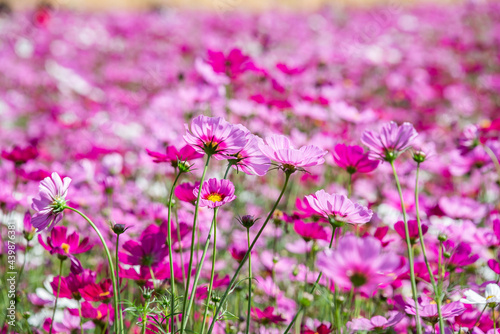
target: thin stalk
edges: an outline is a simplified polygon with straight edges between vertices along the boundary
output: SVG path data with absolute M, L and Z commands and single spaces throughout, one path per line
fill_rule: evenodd
M 485 306 L 480 314 L 477 319 L 475 323 L 474 324 L 473 328 L 471 330 L 472 332 L 477 325 L 478 325 L 481 318 L 485 311 L 488 306 L 489 305 L 485 305 Z
M 186 314 L 190 314 L 191 310 L 194 300 L 197 286 L 199 278 L 202 268 L 209 246 L 211 238 L 212 233 L 215 227 L 215 214 L 210 227 L 209 233 L 207 237 L 201 259 L 198 263 L 194 281 L 189 300 L 186 300 L 187 304 L 187 309 Z M 181 324 L 181 331 L 183 326 L 182 324 L 186 325 L 187 324 L 183 321 Z M 183 319 L 185 318 L 183 315 Z
M 421 334 L 422 332 L 418 307 L 419 306 L 417 292 L 415 277 L 414 269 L 413 252 L 410 239 L 406 211 L 402 192 L 400 183 L 397 174 L 394 163 L 394 161 L 390 161 L 396 184 L 400 199 L 403 216 L 404 225 L 405 229 L 405 235 L 407 246 L 408 252 L 408 256 L 410 268 L 410 276 L 412 292 L 413 298 L 415 303 L 416 323 L 417 334 Z
M 267 225 L 282 198 L 287 187 L 288 183 L 291 173 L 285 173 L 285 182 L 279 196 L 268 215 L 266 219 L 249 248 L 239 265 L 234 274 L 228 286 L 217 307 L 208 332 L 209 334 L 213 331 L 217 317 L 221 310 L 228 296 L 230 291 L 247 259 L 253 248 L 257 242 L 263 231 Z
M 60 291 L 61 283 L 62 279 L 62 275 L 63 261 L 64 260 L 60 259 L 59 273 L 58 280 L 58 284 L 57 291 L 54 308 L 52 316 L 52 319 L 50 327 L 49 334 L 52 334 L 53 325 L 54 323 L 54 319 L 57 307 Z
M 500 163 L 494 152 L 486 145 L 483 145 L 483 147 L 486 152 L 489 156 L 494 164 L 498 175 L 498 180 L 500 183 Z
M 112 280 L 113 290 L 113 295 L 115 314 L 119 309 L 118 300 L 118 296 L 117 291 L 118 291 L 115 273 L 113 262 L 109 249 L 107 246 L 104 238 L 97 227 L 88 217 L 78 210 L 68 206 L 64 207 L 77 213 L 85 219 L 91 226 L 94 230 L 98 236 L 104 248 L 110 270 L 110 275 Z M 122 333 L 123 328 L 120 328 L 120 324 L 118 324 L 117 329 L 117 333 Z
M 169 253 L 170 280 L 171 289 L 170 314 L 171 331 L 175 332 L 175 327 L 174 317 L 175 307 L 174 303 L 175 299 L 175 280 L 173 263 L 172 248 L 171 214 L 172 208 L 172 204 L 173 196 L 176 184 L 178 180 L 182 173 L 180 170 L 177 174 L 175 179 L 170 190 L 169 200 L 168 205 L 167 232 L 167 238 Z
M 186 285 L 183 301 L 182 315 L 182 319 L 181 324 L 180 333 L 183 334 L 185 326 L 189 317 L 189 313 L 186 313 L 186 309 L 188 302 L 189 289 L 191 277 L 191 273 L 193 264 L 193 258 L 195 245 L 196 229 L 197 220 L 198 216 L 199 206 L 201 195 L 201 191 L 208 168 L 209 163 L 211 156 L 207 155 L 206 161 L 200 183 L 198 191 L 197 201 L 196 201 L 193 221 L 191 242 L 190 249 L 190 257 L 187 274 Z
M 219 208 L 215 208 L 214 211 L 213 222 L 214 220 L 214 232 L 213 230 L 214 238 L 213 248 L 212 259 L 212 264 L 210 281 L 208 291 L 207 297 L 207 301 L 204 312 L 202 326 L 201 330 L 201 334 L 204 334 L 206 324 L 206 320 L 208 313 L 209 304 L 210 304 L 214 278 L 215 272 L 216 251 L 217 235 L 217 225 L 216 220 L 218 209 Z
M 349 173 L 348 186 L 348 197 L 350 198 L 352 194 L 352 185 L 353 173 Z
M 115 256 L 116 266 L 116 272 L 117 292 L 116 292 L 118 296 L 118 311 L 117 309 L 118 315 L 117 320 L 119 321 L 121 328 L 124 328 L 123 313 L 122 314 L 121 303 L 120 280 L 119 275 L 119 256 L 118 258 L 119 252 L 119 238 L 120 234 L 116 234 L 116 248 L 115 252 L 116 252 Z
M 81 301 L 78 301 L 79 307 L 79 312 L 80 324 L 80 328 L 81 334 L 84 334 L 83 325 L 83 321 L 82 310 Z
M 283 334 L 287 334 L 290 330 L 295 322 L 298 316 L 302 311 L 305 308 L 302 304 Z M 322 276 L 322 272 L 320 272 L 320 273 L 312 288 L 310 293 L 313 294 Z M 332 235 L 329 246 L 329 249 L 333 248 L 332 247 L 335 235 L 336 227 L 332 225 L 333 228 Z
M 249 254 L 249 259 L 248 257 L 249 265 L 249 282 L 248 297 L 247 318 L 246 329 L 245 334 L 249 334 L 249 331 L 251 319 L 251 315 L 252 295 L 252 269 L 251 258 L 251 254 Z M 250 247 L 250 230 L 251 229 L 247 228 L 247 243 L 249 249 Z
M 424 259 L 429 275 L 436 299 L 436 301 L 438 312 L 439 325 L 440 329 L 440 334 L 444 334 L 444 320 L 443 320 L 441 307 L 442 301 L 441 292 L 438 288 L 434 277 L 432 269 L 427 258 L 425 244 L 421 224 L 419 209 L 419 200 L 418 196 L 419 190 L 419 177 L 420 163 L 417 163 L 416 175 L 415 188 L 415 197 L 416 217 L 419 235 L 419 239 Z

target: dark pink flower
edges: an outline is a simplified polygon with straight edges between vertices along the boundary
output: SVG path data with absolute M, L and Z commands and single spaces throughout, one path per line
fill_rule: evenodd
M 32 146 L 28 146 L 24 148 L 21 148 L 17 146 L 13 146 L 15 147 L 10 151 L 2 150 L 1 157 L 5 159 L 14 162 L 16 165 L 20 165 L 24 163 L 37 157 L 39 153 L 36 147 Z
M 67 234 L 67 227 L 63 226 L 57 226 L 52 229 L 50 236 L 47 237 L 46 242 L 43 241 L 42 235 L 38 235 L 38 239 L 41 245 L 52 254 L 55 254 L 63 256 L 69 256 L 86 252 L 91 249 L 94 245 L 89 244 L 89 238 L 84 238 L 80 243 L 80 235 L 76 231 L 68 235 Z
M 46 178 L 40 182 L 39 191 L 39 198 L 34 198 L 32 202 L 32 208 L 36 211 L 32 218 L 31 223 L 39 232 L 47 227 L 52 227 L 62 220 L 63 214 L 66 204 L 66 198 L 71 180 L 69 177 L 65 177 L 62 181 L 58 173 L 52 173 L 51 177 Z
M 225 74 L 232 79 L 237 78 L 241 74 L 250 69 L 255 68 L 249 57 L 243 54 L 241 50 L 237 49 L 232 49 L 227 56 L 222 52 L 208 50 L 208 63 L 212 66 L 214 73 L 221 73 Z
M 103 279 L 98 283 L 91 283 L 87 285 L 80 289 L 81 294 L 84 299 L 88 301 L 98 302 L 107 300 L 113 297 L 113 288 L 111 279 Z
M 333 222 L 340 224 L 347 223 L 356 225 L 359 224 L 364 224 L 370 221 L 373 214 L 373 212 L 365 207 L 351 201 L 344 195 L 336 194 L 328 194 L 323 190 L 319 190 L 313 195 L 309 195 L 305 197 L 311 208 L 321 215 Z
M 322 324 L 315 329 L 317 330 L 313 330 L 309 328 L 306 325 L 305 327 L 301 333 L 302 334 L 329 334 L 333 332 L 333 331 L 331 327 L 324 324 Z
M 280 315 L 275 315 L 274 312 L 274 307 L 270 306 L 262 310 L 256 307 L 251 308 L 251 313 L 252 319 L 260 323 L 265 324 L 276 324 L 284 322 L 286 320 Z
M 334 160 L 338 166 L 344 169 L 351 174 L 358 172 L 361 173 L 368 173 L 376 169 L 379 164 L 379 160 L 370 160 L 368 157 L 368 153 L 364 152 L 362 147 L 356 145 L 352 146 L 348 146 L 344 144 L 337 144 L 334 149 L 332 153 Z
M 414 241 L 419 238 L 419 234 L 417 220 L 408 220 L 409 237 Z M 394 228 L 395 230 L 401 238 L 405 239 L 406 237 L 404 223 L 403 221 L 399 221 L 395 223 Z M 425 235 L 426 234 L 428 230 L 428 226 L 424 224 L 421 225 L 423 235 Z
M 259 143 L 260 150 L 269 158 L 279 163 L 281 168 L 285 171 L 292 172 L 303 169 L 305 167 L 310 167 L 322 164 L 325 162 L 324 156 L 325 156 L 327 152 L 313 145 L 304 146 L 299 149 L 294 148 L 287 136 L 280 135 L 273 135 L 266 138 L 265 141 Z
M 154 163 L 170 162 L 173 167 L 177 167 L 179 161 L 188 161 L 196 159 L 203 157 L 203 154 L 198 153 L 194 148 L 188 145 L 183 146 L 179 151 L 175 146 L 171 145 L 172 146 L 167 146 L 166 150 L 166 154 L 164 154 L 146 149 L 148 155 L 152 157 Z
M 325 228 L 318 223 L 306 223 L 301 220 L 297 220 L 294 224 L 294 228 L 295 232 L 301 236 L 305 241 L 316 240 L 329 240 L 329 236 Z
M 361 140 L 370 150 L 369 154 L 370 158 L 386 161 L 393 161 L 403 152 L 407 149 L 410 148 L 413 141 L 418 135 L 412 124 L 405 122 L 399 127 L 395 122 L 391 121 L 383 126 L 381 132 L 377 133 L 372 131 L 365 131 L 362 136 Z
M 194 189 L 198 189 L 199 187 L 200 182 L 198 181 L 195 183 L 190 183 L 188 182 L 182 183 L 177 186 L 176 187 L 174 191 L 175 196 L 181 201 L 188 202 L 192 204 L 194 204 L 197 198 L 194 194 Z
M 186 124 L 186 133 L 183 137 L 187 144 L 191 145 L 198 153 L 213 155 L 217 160 L 227 159 L 229 155 L 235 155 L 243 149 L 247 142 L 245 133 L 240 129 L 233 125 L 227 122 L 222 117 L 209 117 L 201 115 L 192 120 L 190 129 Z
M 139 241 L 133 240 L 129 240 L 123 244 L 123 248 L 126 252 L 120 252 L 119 257 L 120 261 L 126 264 L 133 265 L 139 265 L 148 267 L 157 265 L 165 259 L 168 254 L 168 249 L 165 244 L 166 242 L 166 238 L 165 234 L 161 233 L 160 228 L 156 225 L 149 225 L 141 234 Z
M 215 178 L 211 178 L 202 185 L 201 189 L 200 206 L 205 207 L 214 208 L 219 207 L 232 201 L 237 197 L 234 194 L 235 188 L 231 181 L 224 179 L 219 180 Z M 193 192 L 196 197 L 198 196 L 198 188 L 194 188 Z

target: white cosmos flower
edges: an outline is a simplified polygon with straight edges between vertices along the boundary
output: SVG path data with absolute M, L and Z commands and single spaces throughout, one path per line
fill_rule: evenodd
M 468 290 L 464 293 L 466 298 L 461 298 L 461 302 L 465 304 L 471 304 L 482 305 L 483 307 L 487 304 L 496 304 L 500 302 L 500 287 L 496 284 L 487 284 L 484 297 L 475 292 L 471 290 Z

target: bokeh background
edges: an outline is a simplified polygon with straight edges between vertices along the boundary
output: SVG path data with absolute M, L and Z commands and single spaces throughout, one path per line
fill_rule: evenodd
M 299 0 L 87 0 L 83 1 L 79 0 L 51 0 L 53 1 L 46 1 L 54 6 L 62 6 L 74 9 L 93 10 L 113 10 L 117 9 L 132 10 L 147 10 L 153 8 L 178 8 L 201 9 L 209 9 L 218 10 L 222 7 L 237 10 L 255 10 L 259 11 L 274 8 L 281 8 L 299 10 L 315 9 L 328 5 L 345 7 L 346 6 L 377 6 L 390 5 L 396 3 L 400 5 L 412 5 L 422 3 L 449 4 L 462 2 L 455 0 L 388 0 Z M 35 7 L 41 2 L 37 0 L 9 0 L 4 2 L 14 9 L 22 9 Z

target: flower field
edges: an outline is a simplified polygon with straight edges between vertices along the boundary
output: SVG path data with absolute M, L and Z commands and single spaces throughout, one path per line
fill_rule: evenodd
M 500 95 L 500 3 L 473 1 L 447 6 L 394 4 L 368 9 L 343 9 L 328 7 L 309 13 L 278 11 L 245 14 L 222 7 L 217 11 L 157 10 L 145 13 L 80 13 L 42 6 L 31 12 L 0 13 L 0 260 L 0 333 L 38 334 L 111 333 L 323 334 L 334 333 L 499 333 L 500 323 Z

